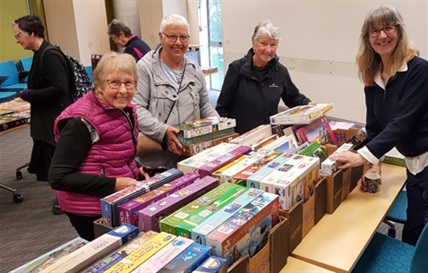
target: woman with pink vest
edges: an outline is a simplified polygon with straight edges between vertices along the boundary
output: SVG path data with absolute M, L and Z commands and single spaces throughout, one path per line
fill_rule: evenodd
M 54 130 L 57 146 L 49 172 L 49 180 L 53 189 L 57 190 L 57 195 L 60 207 L 69 217 L 71 223 L 81 237 L 90 240 L 94 239 L 93 221 L 101 217 L 100 198 L 134 184 L 139 180 L 144 179 L 144 171 L 138 169 L 135 159 L 137 146 L 138 127 L 135 106 L 130 103 L 134 95 L 137 80 L 135 59 L 131 55 L 111 52 L 103 56 L 94 71 L 94 89 L 64 110 L 56 120 Z

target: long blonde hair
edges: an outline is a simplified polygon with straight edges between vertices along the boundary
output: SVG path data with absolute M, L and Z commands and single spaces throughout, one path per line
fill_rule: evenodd
M 419 54 L 418 50 L 414 48 L 408 37 L 404 21 L 401 15 L 394 7 L 385 4 L 370 12 L 366 17 L 361 30 L 359 51 L 358 52 L 356 60 L 358 68 L 359 77 L 365 85 L 374 85 L 374 79 L 376 74 L 382 67 L 382 62 L 379 54 L 374 51 L 370 44 L 369 37 L 369 31 L 374 28 L 379 24 L 387 25 L 394 25 L 398 34 L 398 43 L 392 54 L 390 63 L 388 68 L 386 68 L 389 76 L 394 76 L 403 64 Z

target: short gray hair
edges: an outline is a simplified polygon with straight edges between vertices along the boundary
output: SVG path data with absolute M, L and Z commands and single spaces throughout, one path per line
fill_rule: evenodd
M 255 28 L 254 32 L 252 36 L 252 42 L 255 43 L 258 39 L 259 37 L 267 35 L 278 42 L 279 42 L 280 38 L 279 31 L 279 27 L 275 26 L 270 20 L 266 19 L 262 21 L 255 27 Z
M 165 32 L 167 26 L 181 26 L 186 28 L 187 32 L 187 34 L 190 34 L 189 31 L 190 28 L 188 23 L 186 19 L 182 16 L 177 14 L 173 14 L 165 17 L 162 21 L 160 25 L 160 32 Z
M 131 29 L 124 23 L 116 19 L 113 19 L 111 23 L 108 26 L 108 35 L 113 35 L 119 37 L 121 32 L 122 33 L 123 33 L 125 37 L 131 37 L 132 35 Z

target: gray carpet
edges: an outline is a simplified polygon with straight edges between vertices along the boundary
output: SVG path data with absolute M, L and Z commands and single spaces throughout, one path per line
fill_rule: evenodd
M 24 164 L 29 160 L 32 146 L 32 142 L 29 136 L 29 127 L 27 127 L 0 135 L 0 183 L 16 189 L 24 196 L 24 202 L 17 204 L 13 202 L 13 194 L 0 188 L 0 272 L 7 272 L 31 260 L 76 237 L 77 234 L 65 215 L 53 215 L 51 210 L 55 199 L 54 191 L 49 186 L 47 182 L 40 182 L 36 181 L 35 175 L 29 174 L 24 168 L 22 171 L 23 177 L 20 181 L 16 179 L 16 168 Z
M 65 215 L 53 215 L 51 211 L 55 199 L 54 192 L 46 182 L 37 182 L 34 176 L 23 169 L 23 179 L 17 181 L 15 169 L 29 160 L 32 144 L 29 134 L 29 126 L 4 134 L 0 134 L 0 182 L 10 187 L 16 188 L 24 197 L 24 201 L 18 204 L 14 203 L 11 192 L 0 189 L 0 272 L 7 272 L 31 260 L 76 237 L 77 234 Z M 388 229 L 385 224 L 381 224 L 379 231 L 386 234 Z M 397 238 L 401 238 L 402 225 L 398 225 Z

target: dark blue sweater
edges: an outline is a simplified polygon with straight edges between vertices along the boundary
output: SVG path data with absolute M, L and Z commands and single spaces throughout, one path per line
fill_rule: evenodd
M 409 69 L 403 72 L 399 72 L 394 76 L 390 78 L 386 86 L 386 91 L 377 85 L 365 87 L 366 106 L 367 110 L 366 125 L 369 143 L 366 146 L 375 157 L 380 158 L 391 149 L 395 146 L 404 156 L 413 157 L 428 151 L 428 62 L 421 58 L 415 57 L 407 63 Z

